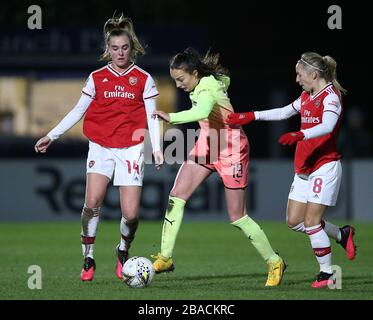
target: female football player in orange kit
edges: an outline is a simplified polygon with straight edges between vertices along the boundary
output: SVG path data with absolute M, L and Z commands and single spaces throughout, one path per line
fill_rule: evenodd
M 174 269 L 172 255 L 176 240 L 181 224 L 186 203 L 198 186 L 214 172 L 218 173 L 224 183 L 228 215 L 232 225 L 240 229 L 251 242 L 268 266 L 268 276 L 265 286 L 276 286 L 280 285 L 286 265 L 281 257 L 274 252 L 264 232 L 256 222 L 249 217 L 246 206 L 246 190 L 248 183 L 249 155 L 249 142 L 243 130 L 226 125 L 224 121 L 233 110 L 227 92 L 230 82 L 228 71 L 218 63 L 218 55 L 208 54 L 203 58 L 191 47 L 171 58 L 170 67 L 170 73 L 177 87 L 189 93 L 192 106 L 189 110 L 173 113 L 168 113 L 161 111 L 155 111 L 154 115 L 172 124 L 188 123 L 198 121 L 201 129 L 198 139 L 188 158 L 180 168 L 169 196 L 169 204 L 165 216 L 163 227 L 160 253 L 152 257 L 156 259 L 153 264 L 157 273 L 170 271 Z

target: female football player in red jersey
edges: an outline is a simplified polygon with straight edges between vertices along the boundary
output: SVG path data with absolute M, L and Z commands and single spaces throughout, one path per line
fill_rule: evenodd
M 268 110 L 242 113 L 231 113 L 228 117 L 227 123 L 233 125 L 244 125 L 256 120 L 270 121 L 287 119 L 297 114 L 301 114 L 301 126 L 299 131 L 283 134 L 278 141 L 283 145 L 292 145 L 297 143 L 294 162 L 295 174 L 290 190 L 287 208 L 287 224 L 292 230 L 308 234 L 316 257 L 320 267 L 320 272 L 311 286 L 315 288 L 325 287 L 333 283 L 332 258 L 329 236 L 335 239 L 345 249 L 350 260 L 354 259 L 356 252 L 356 248 L 353 240 L 354 228 L 348 225 L 340 228 L 324 220 L 323 216 L 328 206 L 335 206 L 341 181 L 342 171 L 339 154 L 336 145 L 342 113 L 341 94 L 346 92 L 338 82 L 336 76 L 336 61 L 330 56 L 323 57 L 317 53 L 309 52 L 303 54 L 296 64 L 296 81 L 304 90 L 298 99 L 287 106 Z
M 214 172 L 218 173 L 224 183 L 228 214 L 232 225 L 240 229 L 251 242 L 268 266 L 268 274 L 266 286 L 278 286 L 281 282 L 286 265 L 281 257 L 274 252 L 264 232 L 256 222 L 248 216 L 246 205 L 246 190 L 248 183 L 249 153 L 249 141 L 241 128 L 237 129 L 225 124 L 224 121 L 229 113 L 233 112 L 233 108 L 228 97 L 227 92 L 230 82 L 228 71 L 218 63 L 219 55 L 208 54 L 202 59 L 196 50 L 189 48 L 172 58 L 170 65 L 170 73 L 175 82 L 177 87 L 189 93 L 192 105 L 191 109 L 175 113 L 168 113 L 161 111 L 155 111 L 154 115 L 172 124 L 188 123 L 198 121 L 201 129 L 197 142 L 189 155 L 188 160 L 183 163 L 179 170 L 169 197 L 169 204 L 165 216 L 163 227 L 160 253 L 154 256 L 155 260 L 153 264 L 157 273 L 171 271 L 175 268 L 172 257 L 177 235 L 183 218 L 183 214 L 186 203 L 198 186 Z
M 94 71 L 90 74 L 82 91 L 82 95 L 76 106 L 65 116 L 60 123 L 45 136 L 38 140 L 35 146 L 35 151 L 45 153 L 52 142 L 72 127 L 85 115 L 83 126 L 84 133 L 89 140 L 89 150 L 87 160 L 87 173 L 85 201 L 81 215 L 81 238 L 84 261 L 81 277 L 82 281 L 91 281 L 94 277 L 94 272 L 96 267 L 93 252 L 101 205 L 105 196 L 108 184 L 113 178 L 113 185 L 119 186 L 121 213 L 120 231 L 121 235 L 120 244 L 116 247 L 117 252 L 116 275 L 122 279 L 121 271 L 122 266 L 128 257 L 128 250 L 134 238 L 137 227 L 144 168 L 144 137 L 147 125 L 149 129 L 156 169 L 162 165 L 164 161 L 160 146 L 160 135 L 159 122 L 151 117 L 152 113 L 156 110 L 156 99 L 158 92 L 153 79 L 150 74 L 135 65 L 136 56 L 145 52 L 136 35 L 131 20 L 122 15 L 118 18 L 112 18 L 106 21 L 103 29 L 106 47 L 101 59 L 109 61 L 106 66 Z

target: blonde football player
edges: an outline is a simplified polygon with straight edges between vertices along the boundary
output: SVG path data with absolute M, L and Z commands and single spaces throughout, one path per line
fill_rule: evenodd
M 290 145 L 297 144 L 294 161 L 295 176 L 289 194 L 286 217 L 289 228 L 298 232 L 304 232 L 309 236 L 312 248 L 321 269 L 311 287 L 320 288 L 333 284 L 332 257 L 329 236 L 335 239 L 346 251 L 348 259 L 353 260 L 356 254 L 356 248 L 353 240 L 354 228 L 348 225 L 340 228 L 322 219 L 328 206 L 335 206 L 340 186 L 342 173 L 339 153 L 336 146 L 343 109 L 340 95 L 345 91 L 336 79 L 336 61 L 330 56 L 322 56 L 314 52 L 307 52 L 302 55 L 295 68 L 296 74 L 296 81 L 304 90 L 298 99 L 287 106 L 263 111 L 240 113 L 232 113 L 228 118 L 227 123 L 234 125 L 239 125 L 247 124 L 255 120 L 282 120 L 300 114 L 301 118 L 301 126 L 299 131 L 286 133 L 280 137 L 279 142 L 283 145 Z
M 52 142 L 72 127 L 85 115 L 84 122 L 84 133 L 89 140 L 89 150 L 87 160 L 87 177 L 85 201 L 81 216 L 81 238 L 84 262 L 81 274 L 81 281 L 93 281 L 96 266 L 93 254 L 101 205 L 105 196 L 108 184 L 113 178 L 113 184 L 119 187 L 121 212 L 122 216 L 120 224 L 120 242 L 116 249 L 117 257 L 115 272 L 118 278 L 122 278 L 121 269 L 128 256 L 128 251 L 133 240 L 138 226 L 138 219 L 144 167 L 144 136 L 147 125 L 149 129 L 155 162 L 157 169 L 163 162 L 163 155 L 160 149 L 160 135 L 159 122 L 151 118 L 151 114 L 156 110 L 156 99 L 158 92 L 151 75 L 135 64 L 136 56 L 145 52 L 134 31 L 132 21 L 128 18 L 122 16 L 107 20 L 104 27 L 105 51 L 102 56 L 103 60 L 109 61 L 107 65 L 91 73 L 82 91 L 82 95 L 78 103 L 60 123 L 44 137 L 37 141 L 35 148 L 36 152 L 45 153 Z

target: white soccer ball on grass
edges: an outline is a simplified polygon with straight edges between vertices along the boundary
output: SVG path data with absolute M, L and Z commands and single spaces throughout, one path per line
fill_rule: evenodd
M 123 280 L 129 287 L 134 288 L 143 288 L 147 286 L 151 283 L 154 276 L 155 272 L 152 262 L 148 259 L 144 257 L 134 256 L 127 260 L 123 266 L 122 269 Z

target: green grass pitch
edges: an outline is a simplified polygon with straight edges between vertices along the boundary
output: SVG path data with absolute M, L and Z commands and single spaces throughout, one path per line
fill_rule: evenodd
M 82 265 L 80 238 L 80 222 L 19 223 L 0 223 L 0 300 L 28 299 L 113 300 L 179 300 L 183 299 L 194 300 L 239 300 L 330 299 L 337 300 L 346 299 L 361 300 L 373 298 L 373 260 L 372 247 L 373 239 L 372 224 L 364 223 L 356 223 L 356 240 L 358 247 L 358 255 L 354 261 L 348 260 L 343 249 L 332 239 L 333 263 L 342 268 L 342 290 L 312 289 L 309 285 L 318 271 L 318 266 L 306 235 L 289 231 L 284 222 L 259 222 L 266 233 L 275 250 L 283 256 L 288 266 L 281 287 L 268 288 L 264 286 L 267 274 L 266 265 L 250 243 L 239 230 L 230 226 L 228 222 L 205 222 L 185 221 L 181 228 L 174 253 L 175 271 L 171 273 L 156 275 L 151 285 L 144 289 L 130 289 L 114 275 L 115 257 L 114 250 L 119 238 L 119 223 L 101 221 L 99 227 L 95 248 L 95 258 L 97 266 L 94 281 L 83 283 L 79 278 Z M 159 251 L 162 222 L 141 221 L 130 254 L 148 257 Z M 39 265 L 42 271 L 42 290 L 28 289 L 28 280 L 31 275 L 27 272 L 29 265 Z

